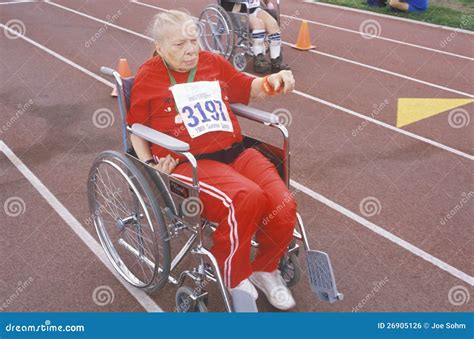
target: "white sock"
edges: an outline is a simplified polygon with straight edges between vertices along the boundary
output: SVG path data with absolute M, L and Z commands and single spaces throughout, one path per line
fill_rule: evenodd
M 258 54 L 263 54 L 264 50 L 264 46 L 265 30 L 253 30 L 252 32 L 253 48 L 253 52 L 255 56 L 260 55 Z
M 270 59 L 274 59 L 279 57 L 281 53 L 281 36 L 280 32 L 269 34 L 268 38 L 270 42 Z

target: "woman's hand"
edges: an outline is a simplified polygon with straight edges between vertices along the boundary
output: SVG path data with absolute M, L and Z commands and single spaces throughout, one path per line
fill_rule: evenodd
M 285 94 L 294 90 L 295 84 L 295 80 L 291 71 L 287 70 L 283 70 L 279 72 L 274 74 L 273 74 L 268 77 L 268 81 L 273 88 L 274 91 L 278 93 L 283 93 Z
M 169 153 L 167 156 L 163 158 L 159 158 L 159 162 L 156 164 L 152 166 L 154 168 L 158 170 L 167 174 L 173 173 L 172 172 L 179 163 L 179 159 L 173 159 Z
M 268 76 L 261 78 L 258 77 L 253 80 L 251 87 L 251 91 L 250 95 L 252 100 L 258 100 L 263 99 L 269 96 L 280 94 L 285 94 L 290 92 L 294 90 L 295 86 L 295 80 L 291 71 L 287 70 L 283 70 L 278 73 L 272 74 Z

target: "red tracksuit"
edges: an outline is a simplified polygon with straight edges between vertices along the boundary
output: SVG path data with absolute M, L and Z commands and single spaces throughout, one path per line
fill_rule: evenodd
M 226 286 L 233 288 L 254 271 L 264 271 L 271 272 L 277 268 L 278 262 L 292 238 L 293 229 L 296 221 L 296 205 L 290 193 L 271 162 L 255 149 L 246 149 L 230 165 L 210 160 L 198 160 L 198 174 L 201 188 L 200 197 L 204 205 L 203 217 L 220 224 L 214 234 L 212 252 L 218 261 Z M 252 78 L 236 71 L 224 58 L 208 52 L 200 52 L 195 81 L 208 81 L 219 80 L 223 99 L 227 107 L 234 129 L 233 133 L 220 131 L 207 133 L 192 139 L 183 124 L 175 119 L 176 112 L 172 94 L 169 89 L 171 85 L 166 68 L 159 57 L 148 60 L 137 73 L 131 95 L 131 107 L 127 119 L 128 124 L 141 123 L 155 129 L 189 143 L 193 154 L 210 153 L 225 149 L 237 142 L 243 141 L 239 124 L 228 104 L 237 102 L 247 104 L 249 101 Z M 175 168 L 173 175 L 185 181 L 191 182 L 191 167 L 189 163 L 184 163 Z M 250 263 L 250 241 L 255 232 L 260 246 L 254 262 Z M 154 156 L 163 157 L 171 152 L 156 145 L 152 145 L 151 149 Z M 178 84 L 186 82 L 188 74 L 171 71 Z

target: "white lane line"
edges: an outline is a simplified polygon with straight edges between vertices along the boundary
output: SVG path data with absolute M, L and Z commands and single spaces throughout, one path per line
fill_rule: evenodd
M 364 226 L 368 227 L 372 230 L 378 234 L 383 236 L 390 240 L 386 235 L 390 233 L 377 226 L 379 228 L 373 228 L 373 229 L 368 226 L 364 224 L 366 220 L 360 217 L 341 206 L 306 187 L 291 179 L 291 185 L 299 190 L 303 192 L 312 198 L 325 204 L 329 207 L 347 216 L 353 214 L 355 217 L 352 219 Z M 411 245 L 407 247 L 408 250 L 417 252 L 415 248 L 419 251 L 421 251 L 422 258 L 430 258 L 429 262 L 431 262 L 435 265 L 445 270 L 450 269 L 451 266 L 444 263 L 438 259 L 421 250 L 399 238 L 399 243 L 403 244 L 407 244 Z M 362 114 L 354 112 L 333 104 L 330 104 L 334 107 L 345 112 L 348 111 L 352 112 L 353 115 L 369 120 L 370 118 L 362 115 Z M 466 275 L 462 272 L 460 272 L 460 279 L 466 281 L 464 278 L 467 276 L 467 282 L 472 285 L 472 278 Z M 324 101 L 307 95 L 303 93 L 298 92 L 304 96 L 322 103 L 327 105 L 331 103 L 329 103 Z M 97 80 L 97 76 L 91 72 L 88 72 L 92 74 L 85 73 Z M 389 124 L 390 129 L 399 130 Z M 374 119 L 372 122 L 380 124 L 380 122 Z M 457 271 L 453 271 L 451 272 L 447 271 L 452 274 L 457 274 Z M 70 63 L 71 66 L 76 67 L 74 63 Z M 60 54 L 54 53 L 55 56 Z M 380 228 L 379 232 L 375 231 Z M 410 134 L 403 133 L 403 134 L 410 135 Z M 473 157 L 468 155 L 471 159 Z M 2 144 L 0 141 L 0 147 Z M 3 144 L 5 148 L 7 146 Z M 422 138 L 417 136 L 415 137 Z M 424 138 L 419 140 L 426 139 Z M 385 125 L 385 123 L 381 123 Z M 452 269 L 456 270 L 455 268 Z
M 340 10 L 350 11 L 360 13 L 367 15 L 383 17 L 389 19 L 407 22 L 413 24 L 428 26 L 433 28 L 442 29 L 455 32 L 458 31 L 467 34 L 474 34 L 474 32 L 464 29 L 460 29 L 452 27 L 446 26 L 425 22 L 410 19 L 406 18 L 388 15 L 382 13 L 378 13 L 355 8 L 348 7 L 319 2 L 314 2 L 310 0 L 303 0 L 304 2 L 315 5 L 329 7 L 334 8 Z
M 454 267 L 428 253 L 406 241 L 367 220 L 316 192 L 293 180 L 290 180 L 290 184 L 296 189 L 302 192 L 332 209 L 333 209 L 356 222 L 397 245 L 437 267 L 472 286 L 474 286 L 474 278 Z
M 468 154 L 437 142 L 391 125 L 354 111 L 319 98 L 294 89 L 293 93 L 314 101 L 318 102 L 324 105 L 352 115 L 389 129 L 415 139 L 432 145 L 436 147 L 471 160 L 474 160 L 474 156 Z M 70 65 L 101 82 L 113 88 L 114 86 L 112 83 L 66 58 L 38 43 L 24 36 L 20 35 L 19 36 L 30 43 Z M 114 25 L 114 28 L 125 31 L 131 34 L 134 34 L 143 38 L 152 39 L 138 33 L 123 28 L 119 26 Z M 14 34 L 19 34 L 0 23 L 0 27 L 4 27 Z M 100 20 L 91 16 L 84 15 L 90 19 L 95 20 Z M 110 24 L 105 21 L 101 20 L 100 22 Z M 71 10 L 63 6 L 60 6 L 67 10 Z M 51 2 L 48 2 L 50 4 L 57 5 Z M 83 15 L 84 14 L 79 12 L 77 14 Z
M 474 160 L 474 156 L 463 152 L 430 139 L 424 137 L 393 126 L 384 122 L 375 119 L 344 107 L 340 106 L 306 93 L 295 90 L 292 93 L 320 103 L 324 105 L 352 115 L 375 124 L 407 136 L 414 139 L 424 142 L 444 150 L 471 160 Z M 102 82 L 107 82 L 108 87 L 113 87 L 112 83 L 97 75 L 91 72 L 71 61 L 70 62 L 64 61 L 72 66 L 77 68 L 87 74 Z M 57 53 L 50 50 L 28 38 L 27 38 L 29 42 L 34 42 L 34 46 L 42 46 L 44 51 L 51 51 L 53 56 L 60 58 L 60 60 L 68 60 Z M 139 33 L 127 30 L 119 26 L 114 25 L 116 29 L 125 31 L 132 34 L 138 35 Z M 86 18 L 93 20 L 100 20 L 88 14 Z M 70 10 L 69 8 L 65 7 L 64 10 Z M 103 24 L 108 22 L 101 20 Z M 54 5 L 51 1 L 47 3 Z M 17 33 L 12 31 L 12 34 L 19 34 Z M 79 12 L 79 15 L 84 14 Z M 156 6 L 152 7 L 156 9 Z M 148 36 L 147 39 L 151 39 Z M 0 27 L 3 26 L 1 23 Z
M 163 311 L 145 292 L 133 287 L 122 279 L 110 263 L 101 246 L 78 221 L 64 206 L 31 171 L 13 152 L 1 139 L 0 142 L 0 151 L 3 152 L 12 163 L 33 186 L 58 214 L 70 227 L 84 243 L 99 259 L 107 268 L 129 292 L 143 307 L 147 312 L 161 312 Z
M 420 141 L 424 142 L 436 147 L 457 155 L 465 158 L 469 160 L 474 160 L 474 156 L 445 145 L 438 142 L 405 130 L 375 119 L 371 117 L 362 114 L 349 109 L 330 102 L 299 91 L 294 89 L 293 93 L 335 109 L 360 118 L 391 130 L 407 136 Z
M 111 82 L 103 78 L 83 67 L 79 65 L 71 60 L 66 58 L 50 49 L 23 35 L 22 35 L 1 23 L 0 24 L 0 28 L 4 28 L 4 29 L 9 31 L 11 34 L 15 35 L 47 53 L 53 56 L 67 64 L 92 77 L 106 85 L 114 89 L 114 84 Z
M 310 50 L 310 52 L 341 61 L 353 64 L 360 67 L 366 68 L 383 73 L 425 85 L 431 87 L 447 91 L 464 96 L 474 98 L 474 94 L 472 94 L 453 89 L 426 81 L 398 73 L 373 66 L 352 60 L 344 58 L 334 55 L 318 51 Z M 157 9 L 162 11 L 166 11 L 167 9 L 149 4 L 143 3 L 137 0 L 131 0 L 131 3 L 133 3 L 151 8 Z M 286 45 L 291 46 L 292 44 L 282 40 L 282 43 Z
M 474 58 L 467 56 L 437 49 L 415 44 L 410 43 L 394 39 L 384 37 L 380 36 L 372 35 L 371 38 L 390 42 L 415 48 L 423 49 L 429 51 L 447 55 L 472 61 L 474 61 Z M 318 22 L 310 20 L 299 18 L 292 16 L 281 14 L 282 17 L 286 17 L 292 20 L 305 21 L 312 24 L 330 28 L 347 32 L 353 33 L 361 36 L 361 32 L 354 30 L 332 25 Z
M 472 98 L 474 98 L 474 94 L 464 92 L 443 86 L 415 78 L 405 75 L 366 64 L 333 55 L 326 53 L 313 50 L 310 50 L 311 53 L 317 54 L 352 64 L 370 69 L 383 73 L 398 77 L 404 79 L 422 84 L 431 87 L 439 89 Z M 289 46 L 293 45 L 286 42 L 282 41 L 281 43 Z
M 43 2 L 76 14 L 90 19 L 104 24 L 111 27 L 121 30 L 128 33 L 150 41 L 153 41 L 153 39 L 145 35 L 139 33 L 120 26 L 114 24 L 96 17 L 91 16 L 87 14 L 64 6 L 53 2 L 48 0 L 46 0 Z
M 22 3 L 31 3 L 38 2 L 38 0 L 13 0 L 15 1 L 0 2 L 0 5 L 19 4 Z

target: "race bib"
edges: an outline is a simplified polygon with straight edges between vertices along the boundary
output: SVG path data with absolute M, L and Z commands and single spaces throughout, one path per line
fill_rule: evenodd
M 191 137 L 195 138 L 206 133 L 216 131 L 233 132 L 233 128 L 227 108 L 222 99 L 221 89 L 218 81 L 200 81 L 191 83 L 177 84 L 170 88 L 174 98 L 180 116 Z

